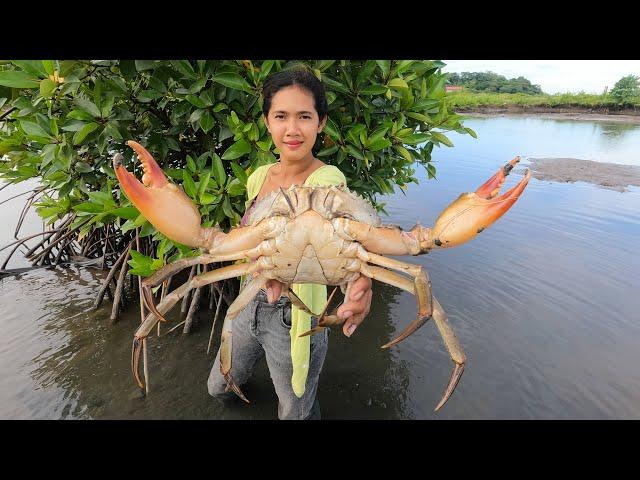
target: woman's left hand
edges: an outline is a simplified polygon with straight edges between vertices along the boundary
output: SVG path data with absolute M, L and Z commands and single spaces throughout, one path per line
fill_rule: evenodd
M 337 315 L 346 320 L 343 326 L 343 332 L 345 336 L 350 337 L 355 330 L 363 321 L 370 311 L 372 296 L 372 291 L 371 289 L 372 283 L 371 279 L 362 275 L 354 282 L 353 282 L 347 290 L 344 303 L 338 308 Z

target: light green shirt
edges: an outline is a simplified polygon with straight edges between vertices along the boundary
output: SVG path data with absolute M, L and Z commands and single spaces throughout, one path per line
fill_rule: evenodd
M 293 372 L 291 382 L 294 393 L 300 398 L 304 393 L 309 366 L 310 352 L 310 342 L 311 336 L 300 337 L 298 336 L 311 328 L 311 317 L 292 305 L 291 319 L 292 325 L 290 333 L 291 343 L 291 355 L 293 367 Z M 315 314 L 321 313 L 327 301 L 327 289 L 325 285 L 315 284 L 292 284 L 292 290 L 310 309 Z M 304 186 L 324 186 L 346 184 L 346 179 L 344 175 L 337 167 L 330 165 L 325 165 L 314 171 L 305 181 Z M 269 169 L 274 163 L 257 168 L 249 177 L 247 181 L 247 197 L 246 208 L 248 208 L 259 193 L 266 178 Z

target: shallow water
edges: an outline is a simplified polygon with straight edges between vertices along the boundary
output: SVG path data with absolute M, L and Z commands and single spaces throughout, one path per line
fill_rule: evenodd
M 418 257 L 396 257 L 427 267 L 437 295 L 468 357 L 467 367 L 455 394 L 438 414 L 433 413 L 453 366 L 432 322 L 388 352 L 378 349 L 415 317 L 415 301 L 410 294 L 375 281 L 371 314 L 350 340 L 334 329 L 318 392 L 324 419 L 525 419 L 640 418 L 640 297 L 640 259 L 635 250 L 640 234 L 640 189 L 632 186 L 624 194 L 585 183 L 555 183 L 532 178 L 523 196 L 502 219 L 468 244 Z M 218 402 L 207 395 L 206 378 L 214 357 L 205 355 L 213 313 L 202 311 L 191 335 L 176 332 L 149 340 L 150 396 L 143 398 L 133 383 L 129 368 L 131 340 L 140 316 L 133 302 L 117 324 L 109 325 L 110 302 L 95 311 L 90 306 L 106 272 L 74 266 L 67 269 L 37 271 L 0 280 L 0 418 L 25 419 L 91 418 L 218 419 L 276 419 L 277 400 L 265 365 L 261 364 L 244 390 L 253 403 L 249 406 L 238 400 Z M 569 157 L 640 166 L 640 126 L 505 116 L 469 119 L 465 124 L 477 131 L 479 139 L 451 134 L 455 149 L 439 148 L 434 153 L 438 181 L 428 181 L 419 169 L 420 185 L 411 185 L 406 193 L 386 197 L 388 217 L 383 220 L 409 229 L 418 220 L 429 226 L 442 209 L 462 192 L 474 190 L 512 156 L 533 157 Z M 0 206 L 0 245 L 11 241 L 23 197 Z M 39 220 L 30 217 L 20 234 L 39 231 Z M 506 188 L 520 180 L 524 168 L 517 168 L 507 180 Z M 0 193 L 0 201 L 21 190 L 22 186 L 11 186 Z M 23 259 L 15 256 L 8 268 L 28 265 Z M 169 317 L 173 321 L 180 316 L 177 307 Z

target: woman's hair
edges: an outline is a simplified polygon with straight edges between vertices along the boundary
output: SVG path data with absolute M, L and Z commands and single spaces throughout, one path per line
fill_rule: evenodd
M 286 87 L 295 85 L 304 89 L 311 93 L 314 99 L 315 108 L 321 121 L 328 114 L 328 106 L 324 86 L 306 66 L 297 66 L 292 68 L 283 70 L 279 72 L 269 75 L 265 81 L 263 88 L 263 115 L 267 116 L 270 109 L 273 96 L 280 90 Z

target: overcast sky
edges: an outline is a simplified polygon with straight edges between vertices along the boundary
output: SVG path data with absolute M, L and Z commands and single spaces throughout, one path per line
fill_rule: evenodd
M 530 80 L 532 84 L 539 85 L 545 93 L 583 92 L 590 93 L 602 93 L 607 85 L 610 91 L 617 81 L 624 76 L 632 74 L 640 77 L 640 60 L 443 60 L 447 65 L 443 68 L 444 72 L 452 73 L 457 72 L 479 72 L 490 71 L 504 76 L 509 79 L 522 76 Z

